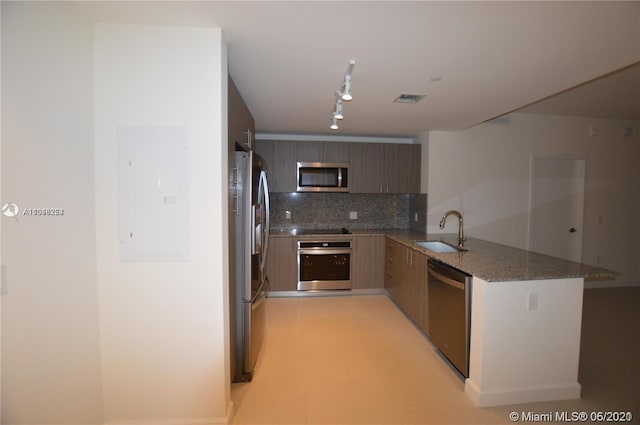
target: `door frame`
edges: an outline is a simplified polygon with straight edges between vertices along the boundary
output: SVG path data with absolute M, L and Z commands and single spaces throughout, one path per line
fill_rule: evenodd
M 531 154 L 530 159 L 529 196 L 527 222 L 528 231 L 527 232 L 527 249 L 531 251 L 532 249 L 534 226 L 533 218 L 534 204 L 534 190 L 536 182 L 536 171 L 535 166 L 536 160 L 544 159 L 574 161 L 583 161 L 582 174 L 580 180 L 581 191 L 579 193 L 581 206 L 580 217 L 581 227 L 579 236 L 580 238 L 580 257 L 579 261 L 581 261 L 583 253 L 584 235 L 585 196 L 588 156 L 584 155 L 558 154 Z

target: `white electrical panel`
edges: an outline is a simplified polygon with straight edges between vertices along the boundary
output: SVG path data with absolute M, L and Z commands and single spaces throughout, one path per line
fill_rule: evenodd
M 188 154 L 188 127 L 172 126 L 133 126 L 128 125 L 117 127 L 118 154 L 119 256 L 121 261 L 189 261 L 189 205 L 188 182 L 189 173 Z

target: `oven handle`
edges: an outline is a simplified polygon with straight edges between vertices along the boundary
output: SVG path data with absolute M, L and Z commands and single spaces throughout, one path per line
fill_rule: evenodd
M 440 281 L 457 289 L 465 290 L 465 286 L 464 283 L 459 282 L 435 272 L 433 269 L 429 268 L 428 273 Z
M 298 249 L 298 254 L 315 255 L 323 255 L 344 254 L 351 254 L 351 251 L 352 250 L 323 248 L 317 249 Z

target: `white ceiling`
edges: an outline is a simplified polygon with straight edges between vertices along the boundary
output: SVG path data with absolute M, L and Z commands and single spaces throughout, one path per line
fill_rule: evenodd
M 323 1 L 197 2 L 178 1 L 174 2 L 93 2 L 78 5 L 96 21 L 221 27 L 228 44 L 230 73 L 255 118 L 257 132 L 397 136 L 415 136 L 430 130 L 453 130 L 465 128 L 520 108 L 631 65 L 640 62 L 640 2 L 525 2 Z M 353 101 L 344 106 L 345 117 L 338 131 L 329 130 L 330 116 L 336 91 L 350 59 L 357 60 L 353 72 Z M 391 103 L 400 93 L 424 93 L 429 96 L 416 105 Z M 547 103 L 548 108 L 562 108 L 556 103 Z M 636 72 L 630 78 L 637 84 Z

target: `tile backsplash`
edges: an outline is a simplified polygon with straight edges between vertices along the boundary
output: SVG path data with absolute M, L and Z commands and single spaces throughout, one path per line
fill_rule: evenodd
M 350 229 L 409 229 L 424 232 L 426 228 L 427 194 L 361 194 L 339 193 L 271 193 L 271 228 L 278 229 L 309 228 L 314 229 L 332 229 L 344 227 Z M 357 219 L 349 219 L 352 212 L 357 213 Z M 286 219 L 288 210 L 290 214 L 291 219 Z

